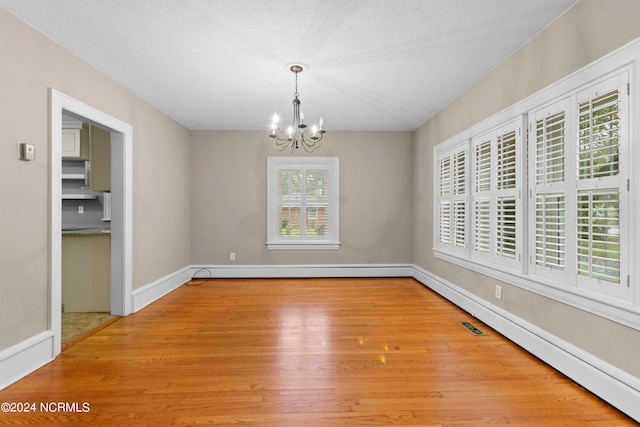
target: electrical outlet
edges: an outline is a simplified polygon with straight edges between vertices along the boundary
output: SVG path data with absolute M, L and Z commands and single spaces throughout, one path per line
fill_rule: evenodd
M 236 256 L 235 252 L 231 252 L 230 255 L 230 259 L 231 261 L 235 261 L 236 260 Z
M 78 214 L 83 214 L 84 212 L 84 206 L 80 205 L 79 207 L 78 205 Z
M 496 285 L 495 290 L 495 298 L 499 300 L 503 299 L 502 298 L 502 288 L 500 285 Z

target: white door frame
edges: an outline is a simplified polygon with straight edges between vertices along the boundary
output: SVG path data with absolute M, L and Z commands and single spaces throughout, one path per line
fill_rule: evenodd
M 49 298 L 50 302 L 49 329 L 54 333 L 53 350 L 54 357 L 61 352 L 61 313 L 62 291 L 62 232 L 61 228 L 62 208 L 61 196 L 62 192 L 62 152 L 61 145 L 62 111 L 64 110 L 80 116 L 97 125 L 111 129 L 111 145 L 112 167 L 111 182 L 112 194 L 111 249 L 111 314 L 125 316 L 131 313 L 133 305 L 132 286 L 132 144 L 133 130 L 132 126 L 97 110 L 58 91 L 50 88 L 50 203 L 49 228 L 50 233 L 49 244 Z

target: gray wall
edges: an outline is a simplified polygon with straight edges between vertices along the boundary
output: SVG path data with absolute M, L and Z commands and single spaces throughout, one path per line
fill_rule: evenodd
M 640 378 L 640 367 L 636 358 L 640 351 L 640 332 L 524 290 L 503 283 L 503 299 L 499 301 L 492 297 L 497 281 L 435 258 L 432 251 L 433 233 L 433 178 L 431 169 L 433 164 L 433 146 L 500 111 L 640 36 L 640 25 L 636 24 L 640 13 L 640 2 L 633 0 L 583 0 L 567 12 L 425 124 L 415 132 L 415 188 L 414 263 L 492 303 L 500 306 L 510 312 Z M 640 195 L 636 185 L 636 198 Z
M 267 231 L 267 204 L 266 196 L 267 156 L 291 155 L 288 151 L 276 152 L 265 132 L 239 131 L 192 131 L 192 264 L 231 264 L 244 265 L 295 264 L 341 264 L 412 263 L 413 190 L 412 169 L 412 132 L 327 132 L 322 148 L 313 155 L 340 157 L 340 239 L 342 244 L 339 250 L 305 251 L 278 251 L 266 249 Z M 229 261 L 229 252 L 236 252 L 236 262 Z M 306 155 L 297 151 L 294 155 Z

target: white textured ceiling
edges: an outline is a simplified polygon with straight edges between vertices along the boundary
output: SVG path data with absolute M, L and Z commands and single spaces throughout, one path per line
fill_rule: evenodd
M 278 112 L 287 120 L 292 114 L 291 102 L 294 90 L 294 77 L 286 64 L 303 63 L 308 67 L 299 77 L 299 92 L 307 122 L 317 121 L 321 115 L 328 130 L 414 130 L 540 31 L 577 0 L 0 0 L 2 6 L 89 62 L 145 100 L 190 129 L 267 130 L 272 113 Z

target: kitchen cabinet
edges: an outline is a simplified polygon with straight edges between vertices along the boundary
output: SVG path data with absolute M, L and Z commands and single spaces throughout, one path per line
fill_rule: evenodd
M 110 272 L 111 261 L 110 256 L 110 234 L 99 233 L 83 233 L 63 234 L 62 239 L 62 301 L 65 312 L 110 312 L 110 292 L 111 287 Z
M 81 134 L 80 129 L 62 129 L 62 156 L 65 157 L 79 158 L 81 149 Z
M 89 163 L 88 170 L 89 176 L 88 183 L 93 191 L 100 192 L 111 192 L 111 133 L 102 129 L 90 125 L 89 130 Z
M 88 160 L 90 151 L 89 142 L 89 125 L 83 124 L 81 128 L 76 128 L 62 129 L 62 157 L 65 158 L 83 160 Z
M 94 192 L 111 192 L 111 136 L 109 132 L 93 126 L 83 124 L 81 129 L 62 129 L 63 167 L 62 175 L 63 187 L 67 189 L 63 194 L 63 199 L 77 199 L 96 198 Z

